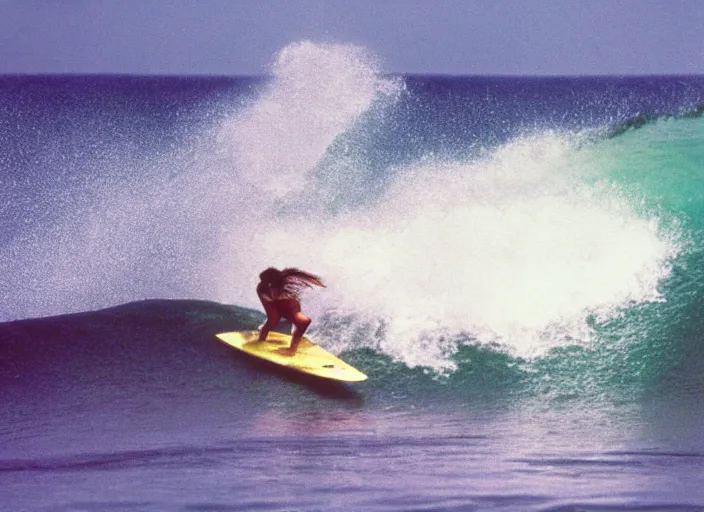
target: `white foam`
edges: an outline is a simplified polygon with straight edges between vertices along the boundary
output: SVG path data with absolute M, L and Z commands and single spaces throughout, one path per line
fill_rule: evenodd
M 669 272 L 668 261 L 676 255 L 679 246 L 661 232 L 657 218 L 639 218 L 615 189 L 590 187 L 578 181 L 580 158 L 571 143 L 551 133 L 512 141 L 478 162 L 426 162 L 395 173 L 398 179 L 374 208 L 343 216 L 288 221 L 279 217 L 256 237 L 250 254 L 256 261 L 299 265 L 325 275 L 331 289 L 314 306 L 320 316 L 328 307 L 351 315 L 360 330 L 374 318 L 383 320 L 385 328 L 367 343 L 411 365 L 424 365 L 440 371 L 451 369 L 452 340 L 468 336 L 480 342 L 501 344 L 515 354 L 529 357 L 563 344 L 589 343 L 591 330 L 587 322 L 588 315 L 613 315 L 628 304 L 660 300 L 658 284 Z M 356 329 L 347 326 L 350 345 Z
M 549 132 L 518 138 L 472 161 L 452 161 L 430 158 L 390 173 L 395 180 L 375 205 L 342 214 L 326 214 L 319 208 L 308 209 L 299 196 L 326 197 L 328 182 L 316 181 L 315 170 L 337 137 L 349 129 L 394 86 L 381 78 L 374 59 L 357 47 L 300 43 L 284 49 L 275 60 L 273 82 L 255 101 L 225 125 L 219 142 L 232 149 L 240 174 L 272 202 L 266 211 L 252 212 L 252 223 L 239 227 L 222 240 L 221 298 L 258 307 L 248 286 L 254 286 L 258 272 L 268 266 L 298 266 L 323 275 L 330 287 L 311 295 L 305 308 L 318 319 L 318 332 L 329 332 L 321 319 L 336 325 L 337 335 L 323 341 L 338 350 L 359 345 L 370 345 L 411 366 L 422 365 L 442 371 L 452 368 L 451 356 L 459 339 L 500 344 L 517 355 L 532 356 L 561 345 L 590 342 L 591 330 L 586 319 L 591 315 L 611 316 L 628 304 L 659 300 L 658 283 L 669 273 L 669 261 L 680 250 L 673 238 L 662 233 L 657 217 L 642 218 L 634 213 L 615 188 L 589 186 L 579 181 L 585 163 L 570 138 Z M 354 155 L 344 154 L 344 163 L 327 165 L 326 174 L 341 173 L 338 183 L 350 183 L 349 176 L 361 171 Z

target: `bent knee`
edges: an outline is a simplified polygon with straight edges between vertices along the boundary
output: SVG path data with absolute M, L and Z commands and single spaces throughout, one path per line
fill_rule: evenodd
M 303 329 L 307 328 L 310 324 L 312 320 L 308 317 L 303 315 L 300 315 L 296 320 L 295 322 L 294 322 L 296 326 L 302 329 Z

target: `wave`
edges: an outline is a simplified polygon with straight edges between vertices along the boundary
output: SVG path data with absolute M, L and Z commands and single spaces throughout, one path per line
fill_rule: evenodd
M 333 350 L 370 365 L 381 355 L 378 377 L 407 374 L 462 389 L 478 386 L 488 373 L 521 389 L 570 389 L 569 381 L 598 388 L 604 365 L 614 369 L 620 356 L 633 363 L 627 375 L 641 375 L 658 364 L 649 357 L 632 356 L 640 350 L 663 356 L 688 310 L 696 310 L 697 280 L 702 271 L 700 252 L 702 116 L 691 90 L 671 114 L 636 115 L 639 105 L 628 106 L 625 123 L 616 91 L 608 100 L 619 107 L 618 115 L 600 117 L 596 124 L 612 136 L 594 138 L 592 130 L 555 121 L 555 90 L 570 99 L 572 89 L 554 81 L 534 87 L 542 102 L 524 96 L 508 81 L 473 82 L 463 90 L 445 78 L 442 90 L 382 73 L 380 60 L 357 46 L 296 43 L 276 55 L 270 80 L 248 84 L 233 97 L 216 93 L 193 110 L 208 120 L 190 124 L 173 144 L 156 143 L 157 150 L 128 151 L 130 142 L 118 138 L 110 157 L 69 160 L 84 171 L 76 181 L 58 181 L 32 204 L 54 213 L 20 232 L 0 248 L 2 318 L 9 319 L 91 310 L 150 297 L 194 297 L 258 308 L 253 290 L 260 269 L 270 266 L 298 266 L 324 275 L 329 288 L 306 298 L 306 307 L 316 320 L 312 333 Z M 570 114 L 590 121 L 589 105 L 564 103 Z M 172 117 L 148 139 L 170 138 L 176 124 Z M 545 383 L 551 371 L 566 370 L 560 387 Z M 49 159 L 66 158 L 57 139 Z M 619 381 L 618 370 L 607 370 L 609 382 Z M 110 148 L 111 131 L 101 143 Z M 130 87 L 127 96 L 144 94 Z
M 704 391 L 704 355 L 701 340 L 701 321 L 661 325 L 664 313 L 652 304 L 629 310 L 624 317 L 593 325 L 602 340 L 589 347 L 574 345 L 556 348 L 533 360 L 512 355 L 499 345 L 485 344 L 467 336 L 449 356 L 456 368 L 440 376 L 428 366 L 411 366 L 380 348 L 349 347 L 340 351 L 334 336 L 316 335 L 312 338 L 368 374 L 370 380 L 350 388 L 281 373 L 240 356 L 216 339 L 215 332 L 253 329 L 263 321 L 262 312 L 208 302 L 158 300 L 132 303 L 101 311 L 0 324 L 0 349 L 2 353 L 0 382 L 9 404 L 40 401 L 59 417 L 79 415 L 84 407 L 103 407 L 109 423 L 113 415 L 134 414 L 158 400 L 200 403 L 204 400 L 228 400 L 227 396 L 244 393 L 253 378 L 295 382 L 308 388 L 316 396 L 353 405 L 362 403 L 386 409 L 412 404 L 424 408 L 466 403 L 494 407 L 537 398 L 541 404 L 579 402 L 601 407 L 664 396 L 697 397 Z M 24 467 L 22 461 L 7 461 L 6 470 L 43 470 L 43 465 Z

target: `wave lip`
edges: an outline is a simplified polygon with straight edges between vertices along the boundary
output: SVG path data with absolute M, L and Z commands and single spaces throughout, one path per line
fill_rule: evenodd
M 704 102 L 702 102 L 691 108 L 686 109 L 682 112 L 675 114 L 653 114 L 642 112 L 636 114 L 625 121 L 619 123 L 611 127 L 607 131 L 607 137 L 610 138 L 616 137 L 632 130 L 636 130 L 659 120 L 668 119 L 692 119 L 704 116 Z

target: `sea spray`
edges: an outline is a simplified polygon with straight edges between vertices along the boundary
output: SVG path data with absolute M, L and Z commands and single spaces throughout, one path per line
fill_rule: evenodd
M 381 77 L 376 57 L 361 47 L 303 42 L 289 45 L 276 56 L 270 79 L 253 81 L 236 95 L 237 101 L 226 102 L 220 93 L 199 97 L 201 120 L 192 113 L 177 124 L 178 110 L 163 112 L 171 98 L 154 107 L 145 89 L 162 83 L 123 79 L 114 86 L 119 93 L 145 96 L 142 110 L 114 111 L 113 96 L 96 96 L 84 101 L 81 81 L 69 106 L 49 104 L 63 116 L 73 108 L 76 119 L 94 115 L 87 130 L 78 122 L 70 133 L 29 124 L 26 131 L 48 137 L 50 143 L 35 148 L 30 137 L 23 146 L 7 148 L 20 156 L 37 151 L 36 168 L 26 169 L 28 177 L 38 173 L 51 187 L 38 183 L 26 185 L 37 197 L 22 198 L 29 205 L 22 210 L 13 205 L 17 234 L 0 248 L 0 269 L 6 277 L 0 290 L 4 303 L 0 316 L 6 319 L 88 310 L 150 297 L 208 297 L 252 306 L 252 283 L 262 266 L 273 264 L 273 254 L 252 261 L 249 251 L 262 233 L 282 216 L 310 215 L 312 207 L 323 212 L 334 195 L 343 198 L 348 190 L 365 191 L 361 175 L 368 171 L 357 167 L 353 152 L 340 145 L 341 136 L 351 131 L 366 116 L 394 102 L 404 85 L 399 79 Z M 89 109 L 102 107 L 110 114 L 100 117 Z M 41 195 L 36 192 L 38 184 L 49 191 Z M 278 264 L 292 263 L 286 254 Z M 336 148 L 336 157 L 330 158 L 330 148 Z
M 696 241 L 702 203 L 696 174 L 701 136 L 690 136 L 700 118 L 653 122 L 608 140 L 583 135 L 554 121 L 557 111 L 591 122 L 605 107 L 595 99 L 610 80 L 564 82 L 545 79 L 402 79 L 385 77 L 376 59 L 355 46 L 299 43 L 282 50 L 268 78 L 224 81 L 220 88 L 198 93 L 189 117 L 181 118 L 170 94 L 183 89 L 176 105 L 186 105 L 201 79 L 111 79 L 96 88 L 93 99 L 83 105 L 84 89 L 58 78 L 49 86 L 75 91 L 76 116 L 51 109 L 54 93 L 39 80 L 34 89 L 50 118 L 73 120 L 73 132 L 46 146 L 31 136 L 39 130 L 49 140 L 45 123 L 21 125 L 25 140 L 5 139 L 15 163 L 36 152 L 21 175 L 32 191 L 36 174 L 57 185 L 43 195 L 22 197 L 24 207 L 8 204 L 13 220 L 13 239 L 0 249 L 4 319 L 95 309 L 144 298 L 203 298 L 259 308 L 254 289 L 258 273 L 265 267 L 295 265 L 322 274 L 330 287 L 304 297 L 304 308 L 315 318 L 311 334 L 333 352 L 369 346 L 382 358 L 444 372 L 469 363 L 464 358 L 473 345 L 521 357 L 548 355 L 566 346 L 587 347 L 619 338 L 619 328 L 608 329 L 608 340 L 601 326 L 643 305 L 655 305 L 654 317 L 661 313 L 660 301 L 679 297 L 683 314 L 690 303 L 671 287 L 672 267 L 679 277 L 692 272 L 679 256 L 683 237 Z M 630 110 L 640 111 L 638 88 L 636 80 L 617 82 Z M 143 107 L 125 112 L 112 103 L 114 88 Z M 644 327 L 628 324 L 629 340 L 641 339 Z M 670 111 L 679 111 L 678 96 L 663 92 L 659 97 L 674 103 Z M 526 88 L 544 102 L 523 101 Z M 664 91 L 680 81 L 664 81 Z
M 231 151 L 239 175 L 276 199 L 291 193 L 301 193 L 309 182 L 310 176 L 324 157 L 336 138 L 352 127 L 381 98 L 397 95 L 399 88 L 399 81 L 381 78 L 376 58 L 364 48 L 351 45 L 319 44 L 303 42 L 289 45 L 279 52 L 272 67 L 272 80 L 252 102 L 223 125 L 220 141 L 224 149 Z
M 655 212 L 636 213 L 617 186 L 606 179 L 591 183 L 580 178 L 602 172 L 580 156 L 581 148 L 601 142 L 586 134 L 546 131 L 516 136 L 503 144 L 472 153 L 476 156 L 449 160 L 430 154 L 411 164 L 385 170 L 384 184 L 364 182 L 364 163 L 353 153 L 331 153 L 335 141 L 348 134 L 366 112 L 393 89 L 356 47 L 320 46 L 306 43 L 285 48 L 277 58 L 272 83 L 248 106 L 224 125 L 219 141 L 231 150 L 242 177 L 270 201 L 264 211 L 253 212 L 249 227 L 238 226 L 223 242 L 224 258 L 220 268 L 230 268 L 222 284 L 244 282 L 267 265 L 297 265 L 325 275 L 330 289 L 310 297 L 306 306 L 321 321 L 314 327 L 336 351 L 367 345 L 412 366 L 425 366 L 441 372 L 454 368 L 453 356 L 459 343 L 494 344 L 517 356 L 532 357 L 565 345 L 589 345 L 593 340 L 592 321 L 608 319 L 629 305 L 662 300 L 658 284 L 669 275 L 671 261 L 681 250 L 676 238 L 664 231 Z M 348 197 L 366 187 L 370 201 L 337 212 L 328 193 L 331 178 Z M 224 295 L 246 303 L 252 297 L 223 289 Z M 246 240 L 246 251 L 234 251 Z
M 342 136 L 354 129 L 364 116 L 393 104 L 403 90 L 403 84 L 399 79 L 382 77 L 377 58 L 365 49 L 352 45 L 320 44 L 305 42 L 290 45 L 277 54 L 273 67 L 271 80 L 251 102 L 223 122 L 217 137 L 219 155 L 233 170 L 233 180 L 252 192 L 233 197 L 234 210 L 244 222 L 224 223 L 219 258 L 214 264 L 219 271 L 218 288 L 222 299 L 252 305 L 252 294 L 249 285 L 262 269 L 270 265 L 310 267 L 317 259 L 315 255 L 319 233 L 308 233 L 307 228 L 316 217 L 329 215 L 330 205 L 341 197 L 366 193 L 365 171 L 347 146 L 330 155 Z M 299 240 L 283 246 L 271 238 L 271 233 L 284 224 L 288 233 Z M 301 253 L 296 247 L 308 247 L 308 253 Z
M 550 133 L 517 139 L 479 160 L 464 162 L 425 162 L 395 173 L 396 179 L 376 206 L 349 214 L 290 220 L 280 218 L 256 236 L 249 256 L 303 262 L 328 278 L 329 290 L 313 301 L 320 315 L 331 309 L 337 313 L 327 318 L 350 337 L 348 346 L 371 346 L 412 366 L 427 366 L 442 372 L 454 367 L 452 356 L 458 342 L 496 343 L 517 356 L 535 356 L 557 347 L 574 344 L 587 345 L 593 340 L 589 318 L 608 318 L 630 304 L 661 300 L 657 284 L 669 274 L 669 261 L 677 255 L 680 246 L 661 231 L 657 217 L 638 217 L 615 188 L 587 185 L 579 181 L 579 150 L 569 141 Z M 377 333 L 370 339 L 360 340 L 359 331 Z

